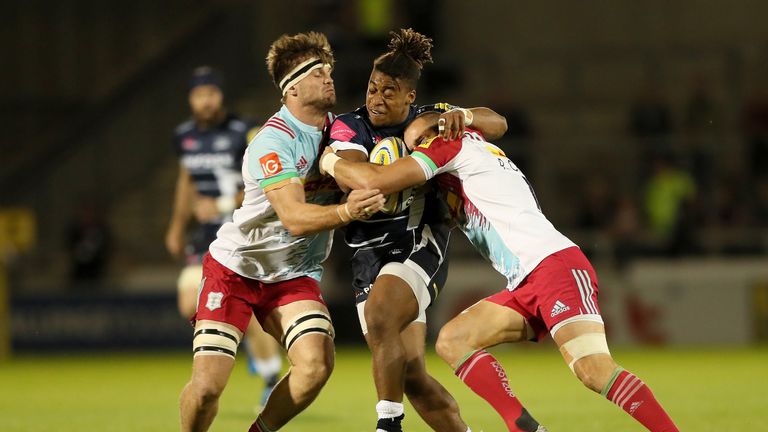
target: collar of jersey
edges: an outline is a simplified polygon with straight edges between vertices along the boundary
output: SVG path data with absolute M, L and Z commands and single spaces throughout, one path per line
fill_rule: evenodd
M 322 131 L 317 129 L 315 126 L 306 124 L 297 119 L 289 110 L 287 106 L 283 105 L 280 110 L 280 117 L 289 122 L 290 126 L 301 131 L 302 132 L 318 134 L 322 134 Z

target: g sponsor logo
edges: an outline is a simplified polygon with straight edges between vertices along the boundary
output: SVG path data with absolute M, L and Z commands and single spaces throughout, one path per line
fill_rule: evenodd
M 264 156 L 259 159 L 260 165 L 265 176 L 268 177 L 276 174 L 283 170 L 278 156 L 276 152 L 272 152 Z

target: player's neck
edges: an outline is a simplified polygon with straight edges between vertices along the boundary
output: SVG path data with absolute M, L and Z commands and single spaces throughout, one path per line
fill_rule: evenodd
M 293 103 L 287 102 L 286 105 L 288 109 L 295 118 L 301 122 L 308 125 L 315 126 L 319 131 L 324 129 L 327 117 L 327 110 L 322 110 L 314 106 L 306 105 L 302 105 L 298 103 Z
M 207 120 L 195 119 L 196 126 L 200 130 L 205 130 L 210 129 L 222 123 L 228 112 L 224 109 L 220 109 L 211 119 Z

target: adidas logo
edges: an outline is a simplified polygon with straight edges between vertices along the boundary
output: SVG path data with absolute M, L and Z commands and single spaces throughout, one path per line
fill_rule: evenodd
M 634 413 L 640 406 L 643 402 L 644 401 L 636 401 L 631 404 L 630 411 L 629 410 L 630 415 L 634 414 Z
M 570 307 L 565 305 L 559 300 L 557 300 L 551 312 L 551 317 L 553 317 L 559 314 L 567 311 L 570 310 Z

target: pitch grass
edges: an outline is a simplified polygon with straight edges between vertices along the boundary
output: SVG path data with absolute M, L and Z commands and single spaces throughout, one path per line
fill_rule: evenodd
M 178 431 L 178 395 L 189 376 L 191 357 L 183 353 L 142 354 L 130 353 L 110 354 L 95 353 L 56 356 L 22 355 L 0 365 L 0 432 L 41 431 L 79 432 Z M 623 365 L 643 378 L 651 387 L 683 431 L 749 431 L 768 430 L 766 391 L 768 387 L 768 348 L 749 349 L 685 350 L 615 350 L 614 355 Z M 505 365 L 514 389 L 533 415 L 553 432 L 645 431 L 616 407 L 581 386 L 562 362 L 553 346 L 533 348 L 519 347 L 494 351 Z M 370 359 L 364 348 L 339 348 L 333 376 L 315 403 L 281 431 L 290 432 L 329 431 L 372 432 L 375 420 L 374 407 L 376 400 L 370 373 Z M 240 360 L 222 399 L 219 414 L 211 431 L 246 431 L 253 419 L 262 383 L 246 374 L 244 363 Z M 493 432 L 506 430 L 495 412 L 466 388 L 436 356 L 429 355 L 428 367 L 459 401 L 463 416 L 475 432 Z M 410 407 L 406 406 L 405 431 L 419 432 L 430 430 Z

